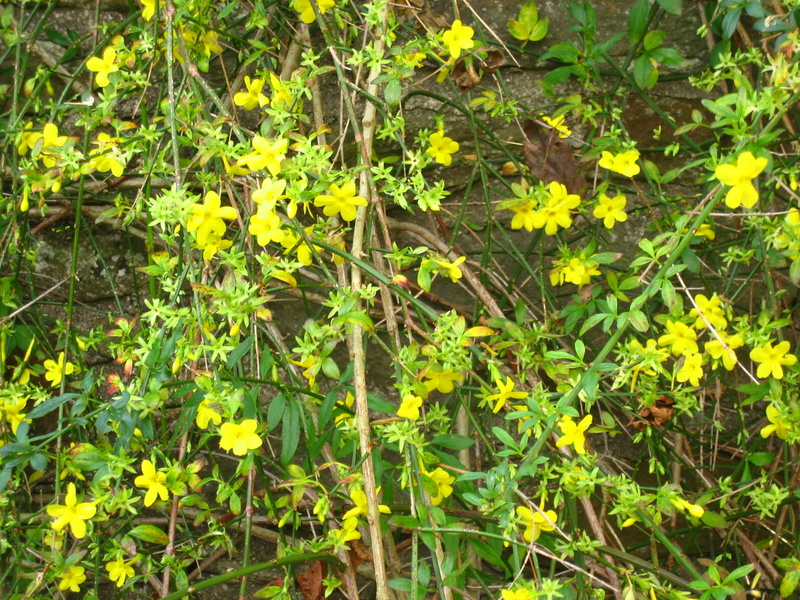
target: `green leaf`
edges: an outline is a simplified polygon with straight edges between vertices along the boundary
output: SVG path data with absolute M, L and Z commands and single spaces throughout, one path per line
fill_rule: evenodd
M 74 393 L 66 393 L 53 398 L 50 398 L 32 409 L 29 413 L 26 414 L 26 418 L 31 419 L 35 419 L 49 413 L 65 403 L 70 399 L 80 397 L 80 394 Z
M 162 545 L 166 545 L 169 541 L 169 538 L 167 534 L 155 525 L 146 524 L 142 524 L 135 527 L 127 533 L 137 539 L 150 543 Z
M 666 31 L 662 30 L 650 30 L 645 36 L 643 42 L 643 46 L 646 51 L 649 51 L 654 49 L 661 45 L 666 35 Z
M 284 411 L 282 427 L 282 439 L 281 460 L 283 464 L 288 464 L 294 456 L 300 441 L 300 410 L 295 401 L 290 401 L 287 405 L 287 410 Z
M 628 19 L 628 39 L 630 45 L 635 45 L 641 40 L 647 27 L 649 15 L 649 0 L 638 0 L 631 9 Z
M 724 517 L 714 512 L 706 510 L 701 518 L 701 522 L 705 525 L 717 529 L 723 529 L 727 528 L 727 523 Z
M 62 34 L 54 29 L 46 28 L 44 31 L 49 41 L 53 43 L 66 48 L 70 46 L 71 44 L 70 40 Z
M 247 353 L 253 344 L 254 340 L 254 336 L 250 335 L 229 354 L 226 366 L 229 370 L 238 363 L 241 358 Z
M 647 89 L 653 69 L 649 56 L 647 54 L 639 56 L 634 65 L 633 75 L 636 85 L 643 89 Z
M 544 38 L 547 33 L 549 27 L 549 23 L 547 19 L 543 19 L 539 20 L 537 4 L 532 1 L 524 4 L 521 8 L 519 13 L 518 20 L 513 20 L 509 22 L 508 30 L 511 35 L 517 39 L 525 42 L 530 41 L 538 41 Z
M 282 394 L 280 394 L 272 399 L 269 405 L 267 413 L 267 419 L 268 427 L 270 431 L 274 430 L 281 421 L 283 417 L 286 405 L 286 397 Z
M 537 23 L 532 30 L 529 35 L 529 40 L 534 42 L 542 40 L 547 34 L 549 30 L 549 19 L 543 18 Z
M 388 105 L 393 108 L 399 107 L 402 93 L 402 87 L 399 79 L 393 77 L 386 85 L 384 89 L 384 97 Z
M 768 465 L 772 463 L 775 457 L 773 453 L 767 452 L 756 452 L 745 456 L 748 461 L 756 466 L 762 467 Z
M 399 578 L 395 579 L 392 579 L 387 582 L 388 586 L 393 589 L 403 592 L 408 593 L 412 592 L 412 580 L 407 578 Z
M 505 445 L 513 449 L 518 449 L 517 445 L 514 441 L 510 434 L 505 430 L 499 427 L 493 427 L 492 431 L 497 438 Z
M 722 35 L 723 39 L 727 40 L 731 39 L 737 28 L 741 16 L 742 8 L 740 7 L 736 7 L 727 12 L 724 17 L 722 23 Z
M 657 0 L 657 3 L 668 13 L 674 15 L 680 15 L 682 10 L 682 0 Z
M 629 317 L 629 321 L 634 328 L 638 331 L 642 333 L 646 333 L 649 329 L 649 322 L 646 316 L 643 312 L 636 310 L 632 310 L 628 313 Z
M 431 441 L 431 443 L 446 448 L 454 450 L 460 450 L 468 448 L 474 445 L 475 441 L 467 437 L 459 435 L 436 435 Z

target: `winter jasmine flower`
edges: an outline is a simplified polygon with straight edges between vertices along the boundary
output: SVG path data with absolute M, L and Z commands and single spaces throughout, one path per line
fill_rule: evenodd
M 509 399 L 525 399 L 529 395 L 525 391 L 517 392 L 513 391 L 515 386 L 514 381 L 508 376 L 504 384 L 499 378 L 495 378 L 495 383 L 498 388 L 498 393 L 489 395 L 485 398 L 488 403 L 495 402 L 493 413 L 498 413 L 503 407 Z
M 134 576 L 134 570 L 132 566 L 138 559 L 138 556 L 127 562 L 122 558 L 107 563 L 105 567 L 108 572 L 110 581 L 115 582 L 118 588 L 122 587 L 127 579 Z
M 786 440 L 792 429 L 791 425 L 787 420 L 780 417 L 780 413 L 777 407 L 771 404 L 766 409 L 766 416 L 770 423 L 761 429 L 760 433 L 761 437 L 766 438 L 770 436 L 773 432 L 780 440 Z
M 86 536 L 86 521 L 94 517 L 96 511 L 96 507 L 95 503 L 78 503 L 75 484 L 70 482 L 67 487 L 67 492 L 64 505 L 60 505 L 56 504 L 48 506 L 46 510 L 48 515 L 56 519 L 51 526 L 55 531 L 60 531 L 68 527 L 76 539 L 80 539 Z
M 243 107 L 246 110 L 252 110 L 257 107 L 262 107 L 268 104 L 270 100 L 261 92 L 265 82 L 263 79 L 257 79 L 251 80 L 250 76 L 245 76 L 244 81 L 247 92 L 240 92 L 235 94 L 233 100 L 235 105 Z
M 202 429 L 208 429 L 209 422 L 213 422 L 215 426 L 221 424 L 222 417 L 220 413 L 215 409 L 215 405 L 208 399 L 204 399 L 198 407 L 196 417 L 196 424 Z
M 737 358 L 734 350 L 744 345 L 744 341 L 742 337 L 737 334 L 730 336 L 719 330 L 718 334 L 722 341 L 715 338 L 704 344 L 705 352 L 715 360 L 721 360 L 726 370 L 732 370 L 737 363 Z
M 260 246 L 264 246 L 271 242 L 278 243 L 282 241 L 284 233 L 281 227 L 283 223 L 276 211 L 269 204 L 265 203 L 258 206 L 258 210 L 251 218 L 248 231 L 251 235 L 255 235 Z
M 627 214 L 623 211 L 627 203 L 627 198 L 623 195 L 618 195 L 613 198 L 609 198 L 606 194 L 600 194 L 598 200 L 598 204 L 593 211 L 593 216 L 598 219 L 602 219 L 607 229 L 612 229 L 617 222 L 625 222 L 627 219 Z
M 603 151 L 599 164 L 600 167 L 623 175 L 627 177 L 633 177 L 640 172 L 640 168 L 636 162 L 640 156 L 639 152 L 635 150 L 630 150 L 614 156 L 611 152 Z
M 168 490 L 165 484 L 167 477 L 167 473 L 160 471 L 156 471 L 154 464 L 149 460 L 142 460 L 142 475 L 136 477 L 134 483 L 137 487 L 146 488 L 147 492 L 144 501 L 144 506 L 151 506 L 155 501 L 157 496 L 163 501 L 168 500 Z
M 354 221 L 357 215 L 357 207 L 369 205 L 367 200 L 359 196 L 356 196 L 355 182 L 347 182 L 341 188 L 334 183 L 329 186 L 330 195 L 321 195 L 316 197 L 314 201 L 314 205 L 323 209 L 323 213 L 327 216 L 333 216 L 339 214 L 344 221 Z
M 739 154 L 736 165 L 730 164 L 719 165 L 715 170 L 715 177 L 722 183 L 731 187 L 725 198 L 725 203 L 729 208 L 737 209 L 740 205 L 750 209 L 758 200 L 758 193 L 751 181 L 760 174 L 769 163 L 766 157 L 755 158 L 750 151 Z
M 104 51 L 102 59 L 97 57 L 92 57 L 87 60 L 86 64 L 86 68 L 91 71 L 97 73 L 95 79 L 98 86 L 102 88 L 108 86 L 110 82 L 109 77 L 110 73 L 118 72 L 119 68 L 116 64 L 116 51 L 113 46 L 107 46 Z
M 86 581 L 85 568 L 78 565 L 71 565 L 64 570 L 60 575 L 60 580 L 57 588 L 62 591 L 69 590 L 73 592 L 80 592 L 80 585 Z
M 205 248 L 209 243 L 209 238 L 214 234 L 219 237 L 223 236 L 227 228 L 223 220 L 234 220 L 237 216 L 236 210 L 231 206 L 221 207 L 221 199 L 215 191 L 208 191 L 205 196 L 203 203 L 194 203 L 190 208 L 191 215 L 187 223 L 187 232 L 197 232 L 196 239 L 198 248 Z
M 701 330 L 707 327 L 707 322 L 711 324 L 715 329 L 724 329 L 727 325 L 724 309 L 722 307 L 722 301 L 715 292 L 710 299 L 701 293 L 694 297 L 697 307 L 690 310 L 689 317 L 697 317 L 694 325 L 694 329 Z
M 452 25 L 450 30 L 446 31 L 443 36 L 443 42 L 447 47 L 449 53 L 453 59 L 458 59 L 461 54 L 461 51 L 471 49 L 474 45 L 473 35 L 475 31 L 470 27 L 464 26 L 460 20 L 455 20 Z
M 257 421 L 253 419 L 245 419 L 240 425 L 232 422 L 224 423 L 220 428 L 220 447 L 224 450 L 231 451 L 238 456 L 244 456 L 248 450 L 254 450 L 262 446 L 262 440 L 256 432 L 258 425 Z
M 308 24 L 312 23 L 316 18 L 314 10 L 310 0 L 293 0 L 292 7 L 299 13 L 302 22 Z M 320 14 L 323 14 L 335 6 L 334 0 L 315 0 Z
M 702 363 L 703 356 L 699 354 L 688 354 L 684 355 L 684 362 L 676 376 L 677 381 L 682 382 L 688 381 L 691 385 L 696 387 L 699 386 L 699 379 L 703 376 Z
M 368 511 L 366 494 L 363 490 L 357 487 L 353 487 L 348 494 L 355 506 L 345 513 L 342 518 L 346 523 L 348 519 L 362 515 L 366 515 Z M 379 505 L 379 511 L 384 514 L 390 514 L 391 512 L 390 508 L 385 505 Z
M 442 271 L 449 277 L 452 282 L 456 282 L 463 276 L 460 266 L 466 260 L 465 257 L 459 257 L 453 262 L 451 262 L 444 260 L 435 259 L 434 262 L 440 267 L 440 271 Z
M 674 356 L 685 354 L 695 354 L 700 351 L 696 342 L 697 335 L 695 331 L 683 323 L 678 321 L 667 320 L 666 325 L 668 333 L 659 337 L 658 344 L 664 347 L 669 347 Z
M 71 375 L 75 370 L 74 365 L 70 362 L 65 362 L 65 355 L 63 351 L 59 355 L 57 362 L 49 359 L 44 361 L 43 365 L 46 370 L 45 375 L 45 379 L 51 382 L 51 387 L 57 387 L 61 382 L 65 374 L 66 375 Z
M 412 395 L 406 395 L 403 399 L 401 405 L 397 411 L 397 417 L 406 418 L 412 421 L 419 419 L 420 413 L 419 409 L 422 405 L 423 401 L 421 397 Z
M 526 527 L 523 536 L 526 542 L 531 543 L 536 541 L 540 536 L 543 531 L 554 531 L 557 519 L 557 515 L 554 510 L 540 511 L 534 511 L 526 506 L 518 506 L 515 511 Z
M 565 115 L 561 115 L 552 119 L 547 116 L 542 116 L 542 121 L 554 129 L 557 133 L 560 138 L 564 139 L 569 137 L 572 133 L 570 129 L 567 126 L 563 124 L 565 119 Z
M 458 151 L 460 147 L 459 143 L 444 135 L 443 130 L 439 130 L 429 136 L 429 141 L 431 145 L 425 152 L 432 156 L 435 161 L 445 166 L 451 165 L 452 161 L 452 155 Z
M 527 201 L 508 208 L 515 213 L 511 223 L 511 228 L 516 230 L 524 228 L 530 232 L 533 230 L 534 226 L 536 211 L 534 201 Z
M 557 440 L 556 445 L 557 447 L 573 445 L 577 454 L 586 454 L 585 444 L 586 440 L 585 433 L 591 425 L 593 418 L 591 414 L 584 417 L 577 425 L 569 415 L 563 416 L 558 425 L 564 435 Z
M 705 511 L 703 507 L 699 505 L 693 504 L 679 497 L 675 498 L 671 498 L 670 502 L 682 512 L 688 512 L 692 516 L 696 518 L 701 518 Z
M 431 495 L 431 502 L 434 506 L 438 506 L 443 500 L 451 495 L 453 491 L 453 487 L 452 486 L 455 481 L 455 477 L 451 475 L 446 471 L 440 467 L 438 467 L 432 472 L 423 471 L 429 478 L 433 480 L 436 485 L 438 490 L 436 495 Z
M 773 347 L 771 342 L 752 350 L 749 356 L 755 362 L 760 363 L 757 370 L 757 376 L 760 378 L 766 378 L 771 376 L 779 379 L 783 378 L 783 366 L 793 366 L 797 361 L 796 355 L 788 353 L 791 344 L 787 341 L 784 341 Z
M 431 368 L 424 372 L 424 376 L 427 380 L 423 382 L 429 392 L 436 390 L 442 393 L 450 393 L 454 388 L 454 383 L 461 383 L 464 379 L 463 374 L 450 370 L 440 370 L 437 368 Z
M 273 176 L 277 176 L 280 170 L 282 161 L 285 159 L 285 153 L 288 147 L 288 140 L 284 139 L 273 141 L 268 140 L 262 136 L 256 135 L 251 142 L 253 151 L 241 158 L 237 164 L 242 164 L 248 167 L 252 171 L 259 171 L 266 168 Z

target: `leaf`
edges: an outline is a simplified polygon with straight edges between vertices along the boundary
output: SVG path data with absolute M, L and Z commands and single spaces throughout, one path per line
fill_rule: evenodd
M 643 37 L 648 24 L 649 10 L 649 0 L 638 0 L 631 9 L 628 19 L 628 39 L 631 46 L 637 44 Z
M 682 11 L 682 0 L 657 0 L 657 3 L 668 13 L 674 15 L 680 15 Z
M 493 427 L 492 431 L 497 438 L 505 445 L 513 449 L 517 449 L 517 446 L 510 434 L 505 430 L 499 427 Z
M 287 405 L 287 410 L 284 411 L 282 426 L 282 437 L 281 460 L 283 464 L 288 464 L 294 456 L 300 441 L 300 413 L 296 402 L 290 401 Z
M 442 447 L 454 450 L 460 450 L 468 448 L 474 445 L 475 441 L 467 437 L 459 435 L 436 435 L 431 441 L 432 444 L 436 444 Z
M 66 393 L 47 400 L 35 407 L 28 413 L 26 414 L 26 418 L 31 419 L 35 419 L 51 412 L 69 400 L 80 396 L 80 394 L 74 393 Z
M 538 41 L 544 38 L 549 27 L 549 23 L 547 19 L 543 19 L 539 20 L 538 12 L 538 8 L 535 2 L 531 1 L 524 4 L 520 9 L 518 20 L 513 20 L 509 22 L 508 30 L 511 35 L 517 39 L 525 42 L 530 41 Z
M 706 510 L 701 518 L 701 522 L 705 525 L 717 529 L 723 529 L 727 528 L 727 523 L 724 517 L 714 512 Z
M 62 34 L 54 29 L 46 28 L 44 31 L 49 41 L 53 43 L 66 48 L 70 46 L 71 44 L 70 40 Z
M 664 39 L 666 36 L 666 31 L 662 30 L 650 30 L 645 36 L 643 42 L 643 46 L 646 51 L 652 50 L 656 48 L 662 44 Z
M 283 418 L 286 405 L 286 397 L 282 394 L 280 394 L 272 399 L 269 405 L 267 413 L 267 419 L 268 427 L 270 431 L 274 430 Z
M 399 79 L 393 77 L 386 85 L 384 89 L 384 97 L 387 103 L 390 107 L 395 108 L 399 105 L 402 93 L 402 87 Z
M 741 16 L 742 8 L 740 7 L 736 7 L 727 12 L 724 17 L 722 23 L 722 35 L 723 39 L 728 40 L 732 37 L 736 30 Z
M 145 542 L 162 545 L 166 545 L 169 541 L 169 538 L 167 534 L 155 525 L 146 524 L 142 524 L 135 527 L 128 532 L 130 536 Z
M 773 453 L 767 452 L 755 452 L 747 455 L 746 459 L 754 465 L 761 467 L 771 464 L 775 457 Z
M 577 163 L 570 144 L 565 140 L 560 138 L 552 129 L 539 126 L 534 120 L 528 120 L 523 129 L 525 137 L 523 144 L 525 160 L 529 167 L 531 176 L 545 183 L 558 182 L 564 185 L 571 194 L 584 195 L 587 186 L 583 173 L 583 168 Z
M 633 75 L 636 85 L 643 89 L 647 89 L 653 68 L 649 55 L 643 53 L 635 62 L 633 71 Z
M 250 335 L 229 354 L 226 366 L 230 371 L 239 361 L 250 349 L 254 341 L 254 336 Z

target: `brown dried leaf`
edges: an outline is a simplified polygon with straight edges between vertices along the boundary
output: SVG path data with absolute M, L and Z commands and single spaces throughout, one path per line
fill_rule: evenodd
M 462 92 L 466 92 L 477 86 L 481 82 L 481 77 L 471 63 L 467 69 L 465 61 L 459 60 L 454 66 L 451 75 L 453 80 Z
M 662 395 L 657 398 L 654 406 L 644 407 L 638 412 L 639 419 L 633 418 L 629 424 L 630 427 L 639 431 L 644 431 L 650 425 L 661 426 L 672 418 L 675 411 L 673 407 L 675 400 L 669 397 Z
M 555 181 L 564 185 L 571 194 L 583 195 L 587 187 L 582 168 L 576 161 L 570 145 L 565 139 L 559 138 L 555 130 L 541 126 L 533 120 L 528 120 L 523 131 L 526 138 L 523 143 L 524 153 L 526 162 L 530 168 L 530 172 L 533 177 L 547 184 Z
M 305 600 L 322 600 L 324 593 L 324 587 L 323 580 L 326 574 L 326 564 L 321 561 L 317 561 L 311 564 L 310 568 L 296 578 L 297 584 L 304 597 Z
M 370 550 L 366 548 L 362 542 L 358 540 L 352 540 L 348 542 L 350 549 L 350 559 L 354 570 L 357 569 L 360 564 L 364 562 L 373 562 L 373 556 Z
M 487 52 L 487 58 L 478 60 L 478 67 L 486 74 L 491 74 L 505 64 L 505 56 L 502 51 L 496 48 L 480 48 L 475 52 Z

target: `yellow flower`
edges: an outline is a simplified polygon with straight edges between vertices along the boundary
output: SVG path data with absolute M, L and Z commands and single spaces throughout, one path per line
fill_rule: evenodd
M 450 393 L 454 388 L 454 383 L 461 383 L 464 379 L 463 374 L 450 370 L 446 370 L 442 371 L 437 368 L 431 368 L 424 372 L 424 376 L 427 380 L 423 383 L 429 392 L 436 390 L 442 393 Z
M 565 125 L 563 124 L 565 119 L 565 115 L 561 115 L 552 119 L 547 116 L 542 116 L 542 121 L 544 122 L 555 130 L 560 138 L 564 139 L 569 137 L 572 133 L 570 129 Z
M 554 235 L 560 226 L 566 229 L 570 227 L 572 223 L 570 212 L 571 209 L 577 208 L 580 203 L 580 197 L 575 194 L 568 194 L 566 186 L 557 182 L 551 182 L 548 187 L 548 193 L 550 197 L 544 207 L 536 211 L 532 218 L 532 223 L 535 228 L 540 229 L 544 227 L 546 235 Z
M 600 264 L 595 261 L 586 257 L 583 251 L 579 256 L 570 258 L 560 258 L 553 261 L 554 268 L 550 272 L 549 276 L 551 285 L 562 285 L 565 283 L 572 283 L 576 285 L 580 288 L 590 283 L 592 276 L 596 276 L 601 274 L 597 268 Z
M 721 360 L 725 368 L 730 371 L 734 368 L 737 362 L 737 358 L 734 350 L 744 345 L 744 341 L 742 337 L 737 334 L 730 336 L 718 330 L 718 334 L 724 344 L 720 340 L 714 339 L 706 342 L 704 347 L 706 353 L 716 360 Z
M 59 355 L 57 362 L 49 359 L 44 361 L 43 365 L 46 370 L 45 379 L 51 382 L 51 386 L 54 387 L 59 386 L 64 376 L 65 375 L 69 375 L 73 373 L 75 369 L 74 365 L 70 362 L 65 362 L 65 356 L 63 351 Z
M 238 456 L 242 456 L 246 454 L 248 450 L 253 450 L 259 448 L 263 443 L 256 431 L 258 424 L 256 420 L 252 419 L 246 419 L 240 424 L 236 424 L 232 422 L 222 424 L 220 428 L 220 447 L 224 450 L 231 451 Z
M 523 227 L 529 232 L 533 231 L 536 212 L 535 203 L 531 201 L 527 201 L 507 208 L 515 213 L 514 217 L 512 218 L 511 225 L 511 229 L 522 229 Z
M 701 518 L 705 511 L 703 507 L 699 505 L 693 504 L 679 497 L 669 499 L 671 503 L 682 512 L 687 512 L 695 518 Z
M 489 403 L 496 401 L 493 413 L 498 413 L 509 399 L 524 399 L 528 396 L 527 392 L 514 392 L 515 383 L 508 375 L 505 384 L 499 378 L 495 378 L 495 383 L 499 389 L 498 393 L 489 395 L 486 397 L 486 401 Z
M 60 531 L 68 527 L 76 539 L 80 539 L 86 536 L 86 521 L 92 518 L 96 512 L 96 507 L 95 503 L 77 503 L 77 495 L 74 483 L 68 483 L 67 492 L 64 505 L 57 504 L 48 506 L 46 510 L 48 515 L 56 519 L 51 526 L 55 531 Z
M 420 412 L 419 410 L 422 405 L 423 401 L 421 397 L 412 395 L 406 395 L 403 399 L 401 405 L 397 411 L 397 417 L 406 418 L 412 421 L 416 421 L 420 417 Z
M 51 168 L 55 166 L 57 156 L 51 152 L 47 152 L 48 148 L 62 147 L 68 140 L 68 136 L 59 136 L 57 126 L 52 123 L 47 123 L 44 127 L 42 132 L 35 132 L 30 135 L 28 142 L 31 148 L 35 147 L 41 138 L 41 149 L 38 156 L 42 158 L 42 162 L 46 167 Z
M 369 205 L 367 200 L 359 196 L 356 196 L 356 188 L 354 182 L 347 182 L 341 188 L 335 184 L 330 184 L 329 189 L 332 195 L 320 195 L 315 198 L 314 205 L 323 209 L 323 213 L 327 216 L 333 216 L 339 214 L 344 221 L 353 221 L 357 215 L 357 207 Z
M 257 242 L 261 247 L 271 242 L 275 242 L 279 243 L 283 240 L 284 232 L 280 227 L 283 223 L 280 217 L 269 204 L 265 203 L 258 206 L 258 210 L 251 218 L 248 230 L 249 234 L 257 236 Z
M 602 156 L 599 162 L 599 166 L 614 172 L 619 173 L 627 177 L 633 177 L 640 172 L 640 167 L 635 163 L 639 158 L 639 151 L 632 150 L 615 155 L 607 151 L 602 151 Z
M 11 425 L 12 433 L 16 435 L 19 425 L 23 422 L 31 423 L 31 419 L 25 419 L 26 414 L 22 412 L 26 407 L 28 396 L 24 396 L 18 400 L 8 400 L 2 405 L 0 405 L 0 412 L 5 412 L 5 420 Z
M 313 7 L 310 0 L 292 0 L 292 7 L 298 12 L 303 23 L 310 24 L 315 20 L 315 15 Z M 315 0 L 320 14 L 323 14 L 335 6 L 334 0 Z
M 438 506 L 443 500 L 451 495 L 453 491 L 453 487 L 452 486 L 455 481 L 455 477 L 451 475 L 446 471 L 440 467 L 438 467 L 432 472 L 423 471 L 429 478 L 433 480 L 437 487 L 437 493 L 435 496 L 431 495 L 431 502 L 434 506 Z
M 262 136 L 256 135 L 251 142 L 253 151 L 241 158 L 237 164 L 242 164 L 248 167 L 252 171 L 258 171 L 266 168 L 273 176 L 277 176 L 280 170 L 282 161 L 285 159 L 285 153 L 288 147 L 288 140 L 282 139 L 271 142 Z
M 97 152 L 87 163 L 97 171 L 102 173 L 110 171 L 115 177 L 119 177 L 123 174 L 126 164 L 122 160 L 122 153 L 118 146 L 118 139 L 111 137 L 108 133 L 100 132 L 93 144 L 98 145 Z
M 435 259 L 434 261 L 440 268 L 440 272 L 442 271 L 449 277 L 452 282 L 457 282 L 462 276 L 462 272 L 459 266 L 466 260 L 465 257 L 460 257 L 453 262 L 449 262 L 445 260 L 441 260 Z
M 207 429 L 209 425 L 209 422 L 213 422 L 215 426 L 221 424 L 222 417 L 220 413 L 215 409 L 215 405 L 208 399 L 204 399 L 198 407 L 196 417 L 196 424 L 202 429 Z
M 761 429 L 760 433 L 761 437 L 766 438 L 770 436 L 773 432 L 780 440 L 786 440 L 792 429 L 791 425 L 787 420 L 780 417 L 779 410 L 772 404 L 766 408 L 766 416 L 770 423 Z
M 676 376 L 677 381 L 682 382 L 688 381 L 693 386 L 699 386 L 699 379 L 703 376 L 702 363 L 702 354 L 686 354 L 684 357 L 684 362 Z
M 707 327 L 706 321 L 712 325 L 715 329 L 723 329 L 727 326 L 727 322 L 721 300 L 715 292 L 710 299 L 702 294 L 698 294 L 695 298 L 695 302 L 698 308 L 694 308 L 689 312 L 689 317 L 697 317 L 694 325 L 694 329 L 701 330 Z
M 249 76 L 244 76 L 244 83 L 248 92 L 240 92 L 235 94 L 233 99 L 236 106 L 240 106 L 247 110 L 251 110 L 257 107 L 263 107 L 269 103 L 269 99 L 261 92 L 265 82 L 263 79 L 257 79 L 251 80 Z
M 435 161 L 445 166 L 451 165 L 452 161 L 452 155 L 460 149 L 459 143 L 444 135 L 443 129 L 430 135 L 429 141 L 431 145 L 425 152 L 432 156 Z
M 461 20 L 455 20 L 452 25 L 450 30 L 446 31 L 443 36 L 443 43 L 447 46 L 449 54 L 455 59 L 459 58 L 462 50 L 468 50 L 474 46 L 474 42 L 472 38 L 474 34 L 474 30 L 470 27 L 462 25 Z
M 530 600 L 530 592 L 526 589 L 521 587 L 514 590 L 501 590 L 501 596 L 502 600 Z
M 658 344 L 664 347 L 669 346 L 674 356 L 689 354 L 695 354 L 700 351 L 696 342 L 697 335 L 695 331 L 683 323 L 678 321 L 667 320 L 666 325 L 668 333 L 659 337 Z
M 279 77 L 273 73 L 270 73 L 270 83 L 272 91 L 271 101 L 273 108 L 278 108 L 291 105 L 293 101 L 292 95 L 287 87 L 283 83 Z
M 115 582 L 117 587 L 122 587 L 126 579 L 134 576 L 134 570 L 132 566 L 138 559 L 138 556 L 127 562 L 122 558 L 107 563 L 105 567 L 109 575 L 109 579 L 113 582 Z
M 135 477 L 134 484 L 138 487 L 147 488 L 147 492 L 144 500 L 144 506 L 151 506 L 155 501 L 157 496 L 163 501 L 168 500 L 168 490 L 165 484 L 167 477 L 167 473 L 160 471 L 156 471 L 154 464 L 149 460 L 142 460 L 142 475 Z
M 151 20 L 155 14 L 156 6 L 156 0 L 141 0 L 142 7 L 143 5 L 142 17 L 146 21 Z M 165 4 L 164 0 L 161 0 L 158 4 L 158 6 L 164 6 Z
M 60 580 L 57 588 L 62 591 L 69 590 L 73 592 L 80 592 L 80 585 L 86 581 L 85 571 L 84 567 L 77 565 L 71 565 L 64 570 L 60 575 Z
M 526 506 L 519 506 L 515 509 L 517 514 L 526 526 L 523 537 L 529 544 L 537 540 L 543 531 L 554 531 L 557 519 L 557 515 L 554 510 L 540 511 L 533 511 Z
M 598 201 L 598 205 L 593 209 L 593 216 L 598 219 L 603 219 L 604 225 L 607 229 L 612 229 L 617 222 L 623 222 L 627 220 L 627 214 L 623 211 L 627 203 L 627 198 L 623 195 L 618 195 L 613 198 L 609 198 L 606 194 L 600 194 Z
M 197 248 L 204 248 L 209 245 L 209 241 L 217 241 L 226 231 L 224 220 L 234 220 L 237 216 L 236 210 L 231 206 L 222 207 L 219 195 L 215 191 L 209 191 L 205 195 L 203 203 L 195 203 L 190 208 L 191 215 L 187 223 L 187 231 L 192 232 L 196 231 Z M 217 240 L 212 239 L 212 235 L 217 235 Z
M 92 57 L 87 60 L 86 65 L 87 69 L 96 73 L 95 81 L 99 87 L 106 87 L 109 83 L 109 74 L 120 71 L 116 63 L 116 50 L 111 46 L 107 46 L 104 51 L 102 59 L 97 57 Z
M 367 514 L 367 498 L 365 492 L 361 489 L 357 487 L 353 487 L 348 494 L 355 506 L 345 513 L 342 518 L 347 524 L 348 519 Z M 391 512 L 390 508 L 385 505 L 379 505 L 379 511 L 384 514 L 390 514 Z
M 267 204 L 274 208 L 278 201 L 286 197 L 284 193 L 287 183 L 285 180 L 281 179 L 274 180 L 270 177 L 265 177 L 259 188 L 252 193 L 252 201 L 260 205 Z
M 749 356 L 755 362 L 760 363 L 757 370 L 757 375 L 760 379 L 772 376 L 780 380 L 783 376 L 783 366 L 789 366 L 794 365 L 797 361 L 796 355 L 788 354 L 791 345 L 788 341 L 784 341 L 773 347 L 771 342 L 752 350 Z
M 694 233 L 695 236 L 701 237 L 705 237 L 709 240 L 714 240 L 716 236 L 715 232 L 712 226 L 708 223 L 704 223 L 698 227 Z
M 768 161 L 765 157 L 755 158 L 750 151 L 741 153 L 738 157 L 736 165 L 728 164 L 719 165 L 715 170 L 715 177 L 722 183 L 731 187 L 725 198 L 725 203 L 729 208 L 736 209 L 741 205 L 750 209 L 758 200 L 758 193 L 751 181 L 760 174 L 767 165 Z
M 576 452 L 581 455 L 586 453 L 585 444 L 586 440 L 585 433 L 591 425 L 593 418 L 591 414 L 584 417 L 577 425 L 573 420 L 571 416 L 565 416 L 559 421 L 558 426 L 564 435 L 557 440 L 556 445 L 558 447 L 570 445 L 574 446 Z
M 343 409 L 352 409 L 355 399 L 352 393 L 348 391 L 344 401 L 337 401 L 335 408 L 341 409 L 341 413 L 336 415 L 334 422 L 338 426 L 347 423 L 354 424 L 355 417 L 348 411 Z
M 358 525 L 358 518 L 352 518 L 344 520 L 342 529 L 332 529 L 328 531 L 329 538 L 337 547 L 345 545 L 347 541 L 361 539 L 361 533 L 356 529 Z

